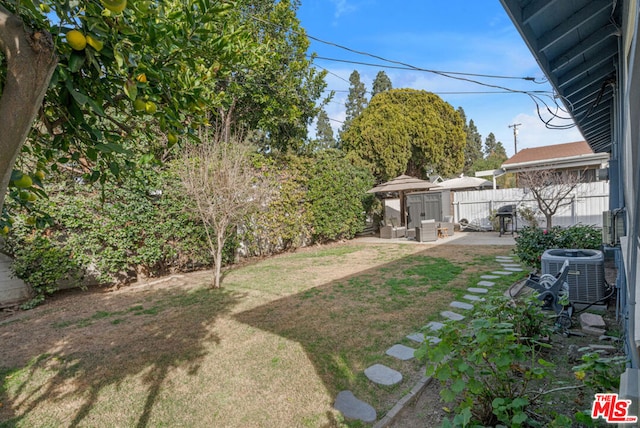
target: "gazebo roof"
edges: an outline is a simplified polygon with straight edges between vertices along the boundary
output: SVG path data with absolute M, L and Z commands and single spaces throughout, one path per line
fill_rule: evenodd
M 428 181 L 405 175 L 401 175 L 387 182 L 381 184 L 369 190 L 368 193 L 378 193 L 413 190 L 424 190 L 439 186 Z

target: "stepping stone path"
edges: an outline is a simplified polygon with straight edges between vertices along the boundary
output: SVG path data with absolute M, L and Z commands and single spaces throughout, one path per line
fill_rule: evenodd
M 370 405 L 356 398 L 351 391 L 341 391 L 338 395 L 334 404 L 334 408 L 341 412 L 347 419 L 360 420 L 366 422 L 373 422 L 378 418 L 375 409 Z
M 363 401 L 356 398 L 351 391 L 341 391 L 336 398 L 334 408 L 342 413 L 346 419 L 360 420 L 366 423 L 374 422 L 377 418 L 376 410 L 370 405 Z M 471 287 L 467 289 L 471 294 L 463 295 L 464 299 L 473 302 L 481 302 L 485 299 L 475 294 L 487 294 L 489 289 L 480 287 L 492 287 L 496 283 L 487 280 L 496 279 L 500 277 L 523 271 L 520 265 L 510 256 L 496 256 L 496 261 L 501 264 L 504 270 L 491 272 L 491 275 L 482 275 L 477 287 Z M 365 376 L 373 382 L 382 385 L 394 385 L 402 381 L 403 377 L 401 373 L 391 368 L 381 364 L 375 364 L 364 370 Z M 413 359 L 416 349 L 402 344 L 395 344 L 384 353 L 401 361 Z M 436 345 L 442 340 L 435 336 L 427 336 L 423 333 L 417 332 L 405 336 L 410 340 L 421 344 L 427 342 L 432 345 Z M 461 321 L 465 319 L 464 315 L 451 311 L 441 311 L 440 316 L 455 321 Z M 449 306 L 457 309 L 470 310 L 474 308 L 474 304 L 457 301 L 452 301 Z M 423 328 L 432 332 L 436 332 L 445 326 L 442 322 L 431 321 Z
M 414 353 L 417 349 L 400 344 L 395 344 L 385 352 L 388 355 L 404 361 L 409 360 L 414 358 Z
M 467 310 L 470 310 L 474 308 L 473 304 L 463 302 L 455 301 L 453 302 L 451 302 L 450 306 L 455 308 Z
M 444 311 L 440 313 L 440 315 L 451 320 L 455 321 L 459 321 L 463 320 L 466 316 L 450 311 Z
M 393 385 L 401 382 L 403 378 L 401 373 L 386 366 L 381 364 L 376 364 L 367 368 L 364 372 L 367 377 L 368 378 L 375 383 L 383 385 Z

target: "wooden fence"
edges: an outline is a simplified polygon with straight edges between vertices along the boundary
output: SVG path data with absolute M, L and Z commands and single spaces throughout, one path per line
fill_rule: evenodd
M 520 188 L 506 189 L 454 192 L 452 198 L 452 210 L 456 224 L 465 219 L 472 227 L 487 230 L 491 229 L 491 217 L 501 206 L 513 204 L 520 210 L 525 207 L 537 211 L 536 219 L 541 227 L 545 227 L 545 218 L 537 209 L 537 205 L 530 192 Z M 564 200 L 569 204 L 560 208 L 552 218 L 553 225 L 566 227 L 577 224 L 593 225 L 602 228 L 602 213 L 609 209 L 609 183 L 604 181 L 581 184 Z M 518 229 L 528 224 L 520 215 L 516 221 Z

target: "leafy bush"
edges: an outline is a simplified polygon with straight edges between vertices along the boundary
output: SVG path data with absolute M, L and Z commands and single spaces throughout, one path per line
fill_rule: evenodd
M 367 200 L 374 197 L 365 192 L 373 186 L 374 180 L 372 174 L 367 170 L 355 167 L 348 161 L 340 150 L 331 149 L 322 151 L 316 154 L 308 171 L 308 188 L 307 197 L 309 201 L 312 214 L 312 233 L 314 240 L 319 242 L 352 238 L 358 232 L 364 229 L 365 207 L 372 204 Z
M 275 189 L 269 198 L 268 205 L 264 211 L 248 220 L 241 230 L 242 250 L 244 255 L 268 255 L 301 247 L 311 242 L 311 233 L 312 215 L 306 195 L 307 179 L 300 158 L 294 156 L 288 157 L 277 162 L 273 159 L 262 156 L 256 156 L 254 160 L 254 166 L 260 169 L 264 180 L 270 180 L 276 183 L 270 188 Z
M 37 259 L 51 260 L 37 255 L 44 253 L 53 258 L 53 250 L 60 251 L 59 257 L 102 284 L 123 284 L 142 277 L 151 277 L 173 272 L 187 271 L 212 265 L 206 246 L 206 233 L 183 191 L 181 182 L 169 169 L 162 172 L 142 170 L 118 183 L 82 184 L 72 180 L 60 180 L 48 189 L 49 199 L 41 198 L 34 202 L 29 217 L 37 212 L 37 218 L 19 232 L 15 226 L 9 233 L 5 250 L 16 258 L 18 269 L 30 270 L 31 283 L 37 283 L 36 276 L 42 274 L 47 280 L 39 288 L 51 293 L 62 275 L 48 270 L 45 265 L 33 265 Z M 278 159 L 256 154 L 254 166 L 260 169 L 265 180 L 275 180 L 278 184 L 266 210 L 239 227 L 237 239 L 230 239 L 225 246 L 223 264 L 233 263 L 239 246 L 243 246 L 245 255 L 267 255 L 306 245 L 312 242 L 350 238 L 363 228 L 365 207 L 372 197 L 364 192 L 374 183 L 369 173 L 355 167 L 337 150 L 327 150 L 310 157 L 289 156 Z M 30 233 L 38 238 L 24 239 Z M 69 265 L 60 261 L 61 270 Z
M 519 235 L 515 238 L 516 244 L 515 252 L 522 262 L 529 266 L 540 269 L 542 254 L 548 249 L 568 249 L 572 248 L 583 249 L 599 249 L 602 244 L 601 232 L 598 228 L 588 225 L 575 225 L 568 228 L 563 228 L 556 226 L 548 230 L 528 226 L 519 231 Z
M 119 186 L 107 184 L 102 188 L 91 185 L 77 184 L 71 188 L 62 185 L 49 191 L 50 198 L 37 201 L 37 209 L 43 216 L 55 218 L 55 225 L 43 228 L 37 239 L 23 239 L 18 228 L 12 229 L 4 249 L 14 256 L 16 266 L 30 265 L 30 255 L 61 248 L 72 258 L 74 266 L 89 273 L 97 282 L 105 284 L 126 283 L 139 277 L 156 276 L 170 272 L 191 270 L 209 263 L 208 252 L 199 250 L 205 246 L 205 232 L 189 209 L 189 202 L 180 190 L 179 181 L 169 174 L 160 175 L 150 174 L 126 182 Z M 236 249 L 231 246 L 227 249 L 227 261 L 232 260 Z M 32 266 L 31 277 L 45 267 Z M 35 227 L 24 226 L 35 234 Z
M 416 354 L 427 361 L 427 375 L 432 375 L 442 383 L 441 397 L 446 402 L 457 402 L 456 415 L 453 421 L 448 421 L 443 425 L 472 426 L 475 422 L 490 427 L 500 423 L 512 427 L 526 426 L 530 417 L 526 410 L 535 401 L 529 389 L 530 381 L 548 376 L 548 368 L 553 365 L 540 357 L 540 349 L 547 346 L 537 339 L 549 333 L 539 306 L 528 301 L 516 303 L 505 297 L 497 297 L 489 303 L 486 310 L 476 312 L 469 326 L 463 326 L 458 323 L 448 323 L 440 332 L 441 341 L 435 346 L 425 342 Z
M 44 235 L 21 222 L 16 222 L 12 231 L 12 239 L 5 245 L 5 250 L 12 250 L 16 260 L 12 265 L 12 269 L 15 276 L 21 279 L 30 286 L 33 294 L 32 299 L 23 305 L 23 309 L 29 309 L 43 302 L 46 295 L 50 295 L 57 291 L 61 281 L 72 281 L 80 279 L 82 271 L 73 257 L 72 251 L 60 243 L 50 239 Z

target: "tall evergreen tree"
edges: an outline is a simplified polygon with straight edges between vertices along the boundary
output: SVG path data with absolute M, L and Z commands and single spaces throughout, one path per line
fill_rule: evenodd
M 376 94 L 392 89 L 392 84 L 390 79 L 384 71 L 379 71 L 376 76 L 374 80 L 372 85 L 372 89 L 371 98 L 373 98 Z
M 349 127 L 353 119 L 359 116 L 367 105 L 365 84 L 360 81 L 360 75 L 357 70 L 354 70 L 349 77 L 350 84 L 349 93 L 345 104 L 346 110 L 346 115 L 344 123 L 341 130 L 341 134 L 345 132 Z
M 485 141 L 485 147 L 484 152 L 487 159 L 493 158 L 496 159 L 500 159 L 501 162 L 508 158 L 504 147 L 502 143 L 496 140 L 494 133 L 489 133 Z
M 467 124 L 466 114 L 461 106 L 456 110 L 465 124 L 466 142 L 464 153 L 464 163 L 463 172 L 467 175 L 471 175 L 475 172 L 473 166 L 478 160 L 483 158 L 482 145 L 482 137 L 479 133 L 472 118 Z
M 330 124 L 330 121 L 328 116 L 324 109 L 321 109 L 318 115 L 316 128 L 317 146 L 318 149 L 322 149 L 335 148 L 337 145 L 336 140 L 334 137 L 333 130 Z
M 348 130 L 342 134 L 341 144 L 348 157 L 359 165 L 367 167 L 378 180 L 384 181 L 401 174 L 406 174 L 425 179 L 432 170 L 444 176 L 459 173 L 464 162 L 463 156 L 465 141 L 462 119 L 452 106 L 433 93 L 411 89 L 393 89 L 377 95 L 360 115 L 354 119 Z

